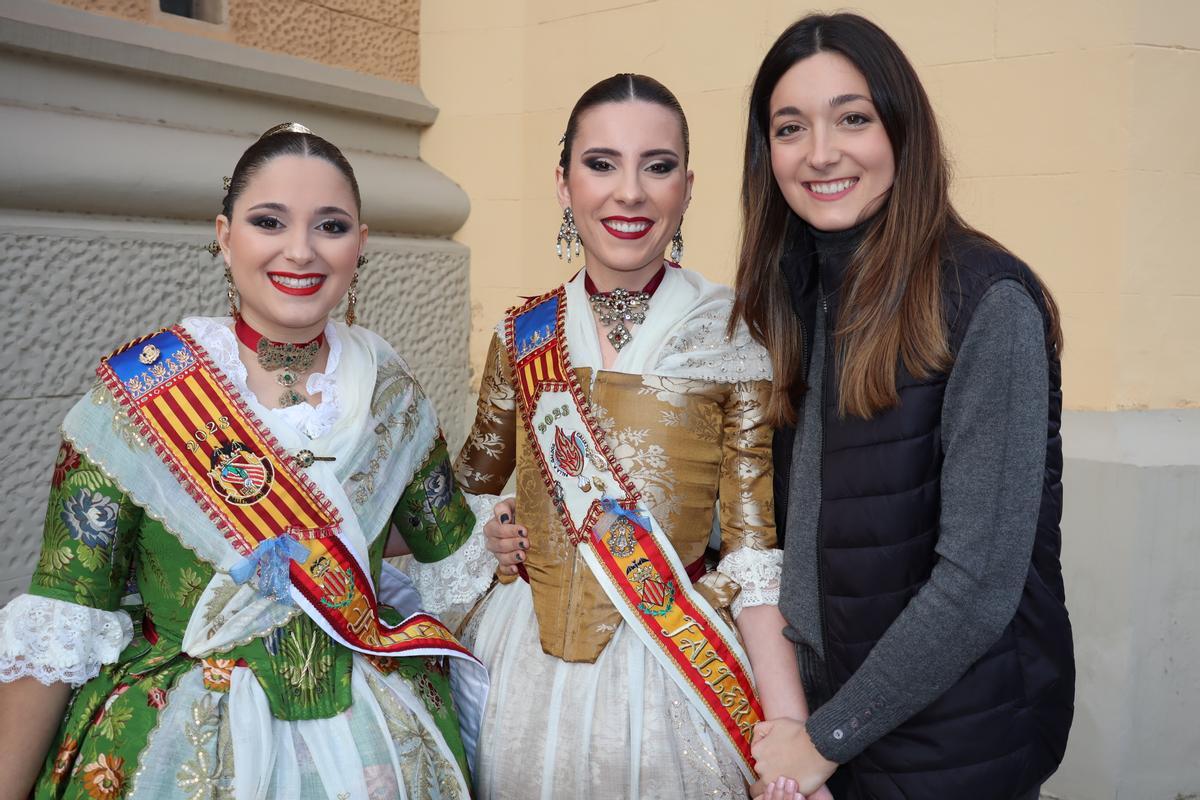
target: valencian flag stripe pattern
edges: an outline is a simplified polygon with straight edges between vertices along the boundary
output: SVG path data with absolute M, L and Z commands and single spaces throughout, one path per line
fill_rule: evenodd
M 289 562 L 293 597 L 312 617 L 345 645 L 364 653 L 383 655 L 449 655 L 474 659 L 436 618 L 417 613 L 395 627 L 383 623 L 367 568 L 337 535 L 343 520 L 336 508 L 316 485 L 300 473 L 269 431 L 259 422 L 201 348 L 178 325 L 130 343 L 102 361 L 97 373 L 158 455 L 239 554 L 250 557 L 263 542 L 286 535 L 298 541 L 306 554 Z

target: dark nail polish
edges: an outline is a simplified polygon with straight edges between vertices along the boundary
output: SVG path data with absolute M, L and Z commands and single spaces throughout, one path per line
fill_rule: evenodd
M 523 538 L 527 537 L 527 531 L 524 529 L 519 529 L 518 534 Z
M 528 542 L 526 541 L 523 541 L 519 542 L 519 547 L 523 550 L 527 550 L 528 548 Z
M 510 517 L 507 513 L 500 515 L 499 519 L 501 523 L 508 524 Z
M 516 554 L 516 559 L 519 563 L 520 562 L 524 560 L 524 556 L 523 553 L 519 552 L 517 553 Z

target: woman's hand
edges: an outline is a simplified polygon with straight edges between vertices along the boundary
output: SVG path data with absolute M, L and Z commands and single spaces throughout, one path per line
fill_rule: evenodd
M 763 785 L 761 781 L 752 788 L 752 793 L 761 790 L 762 794 L 752 794 L 753 800 L 806 800 L 804 796 L 796 790 L 796 781 L 781 776 L 773 782 Z
M 528 549 L 527 531 L 516 523 L 514 503 L 510 498 L 499 502 L 494 506 L 492 519 L 487 522 L 484 527 L 487 548 L 499 561 L 501 571 L 506 574 L 514 574 L 518 572 L 517 565 L 525 560 L 525 553 Z
M 816 749 L 808 735 L 805 724 L 797 719 L 781 718 L 759 723 L 755 726 L 752 751 L 761 780 L 750 789 L 753 796 L 765 795 L 769 786 L 774 785 L 780 777 L 791 776 L 795 780 L 796 790 L 807 797 L 818 798 L 827 795 L 824 785 L 837 768 L 837 764 L 824 758 Z M 777 790 L 776 798 L 789 796 L 785 793 L 780 795 Z
M 797 791 L 797 781 L 781 776 L 773 782 L 766 785 L 764 794 L 755 796 L 755 800 L 835 800 L 830 792 L 824 785 L 814 793 L 806 796 Z

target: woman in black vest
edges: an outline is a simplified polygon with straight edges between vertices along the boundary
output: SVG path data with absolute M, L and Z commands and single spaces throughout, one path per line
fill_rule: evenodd
M 763 779 L 753 793 L 779 797 L 811 792 L 826 781 L 840 798 L 1004 800 L 1032 797 L 1062 759 L 1073 709 L 1074 657 L 1059 562 L 1061 501 L 1060 368 L 1061 335 L 1055 302 L 1036 275 L 998 243 L 967 225 L 949 204 L 947 167 L 931 105 L 910 63 L 888 35 L 861 16 L 807 16 L 783 33 L 765 57 L 752 88 L 743 179 L 744 234 L 738 271 L 736 315 L 770 352 L 776 377 L 768 415 L 778 429 L 775 442 L 777 526 L 786 539 L 781 607 L 796 649 L 812 715 L 805 721 L 781 719 L 759 725 L 754 753 Z

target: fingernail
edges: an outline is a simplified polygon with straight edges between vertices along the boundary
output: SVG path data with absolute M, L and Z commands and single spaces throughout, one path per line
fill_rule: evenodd
M 523 538 L 527 536 L 527 531 L 523 528 L 518 531 L 519 535 Z
M 523 541 L 519 542 L 519 547 L 523 550 L 527 550 L 528 548 L 528 542 L 526 541 Z
M 509 521 L 510 517 L 506 512 L 505 514 L 501 514 L 499 518 L 500 522 L 507 524 Z
M 516 554 L 516 560 L 519 562 L 523 561 L 524 557 L 524 553 L 519 552 L 517 553 Z

